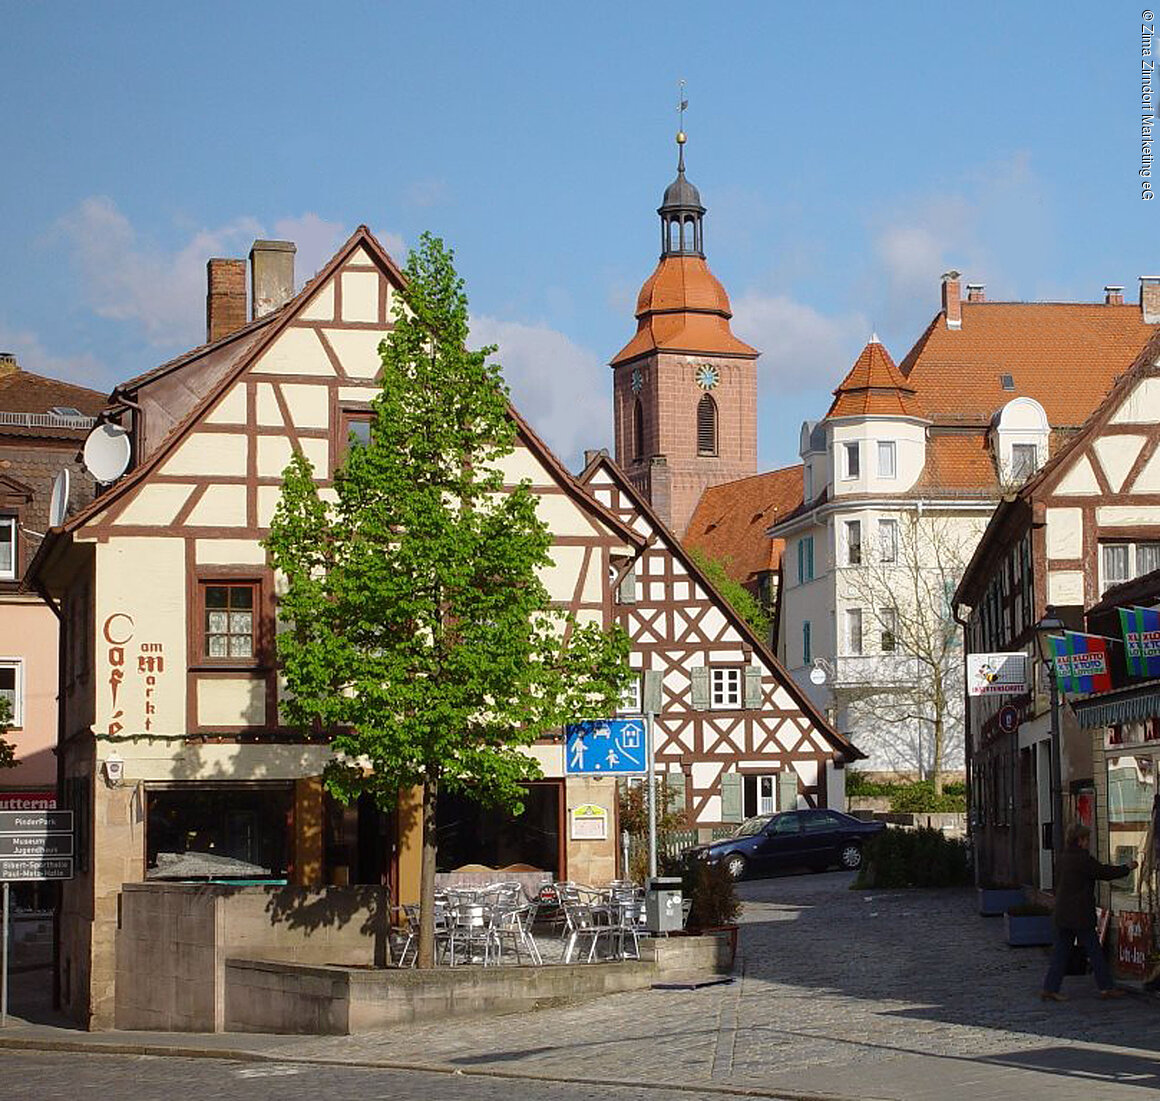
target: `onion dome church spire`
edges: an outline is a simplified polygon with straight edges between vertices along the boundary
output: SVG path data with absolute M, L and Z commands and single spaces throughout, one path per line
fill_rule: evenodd
M 706 264 L 703 234 L 704 207 L 698 190 L 685 175 L 686 136 L 683 127 L 677 133 L 678 161 L 676 178 L 666 189 L 659 209 L 663 245 L 658 265 L 642 287 L 636 305 L 637 332 L 613 359 L 616 460 L 676 534 L 682 534 L 704 488 L 756 474 L 756 349 L 735 337 L 730 327 L 731 309 L 727 293 Z

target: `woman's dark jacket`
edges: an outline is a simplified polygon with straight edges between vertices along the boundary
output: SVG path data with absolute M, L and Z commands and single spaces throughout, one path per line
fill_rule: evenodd
M 1060 854 L 1056 866 L 1054 925 L 1066 929 L 1094 929 L 1096 923 L 1094 883 L 1098 880 L 1110 880 L 1126 876 L 1131 869 L 1126 865 L 1107 865 L 1099 863 L 1085 848 L 1069 847 Z

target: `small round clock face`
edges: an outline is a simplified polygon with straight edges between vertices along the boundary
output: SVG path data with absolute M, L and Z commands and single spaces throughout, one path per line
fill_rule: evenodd
M 640 368 L 634 368 L 631 377 L 631 385 L 634 393 L 639 393 L 643 385 L 643 375 Z
M 695 376 L 697 385 L 702 389 L 707 391 L 713 389 L 718 383 L 720 379 L 719 369 L 711 364 L 702 364 L 697 367 Z

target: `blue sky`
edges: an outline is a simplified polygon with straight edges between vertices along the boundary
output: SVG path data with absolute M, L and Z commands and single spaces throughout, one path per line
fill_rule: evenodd
M 400 258 L 425 228 L 452 244 L 471 299 L 475 336 L 496 343 L 518 405 L 567 462 L 611 441 L 609 360 L 632 335 L 635 294 L 657 261 L 659 198 L 674 174 L 677 80 L 687 80 L 687 173 L 703 194 L 707 259 L 733 299 L 735 333 L 764 351 L 759 367 L 761 468 L 794 462 L 801 420 L 818 417 L 873 328 L 900 360 L 938 307 L 938 275 L 953 266 L 995 298 L 1100 300 L 1104 283 L 1120 283 L 1134 301 L 1138 275 L 1160 272 L 1157 204 L 1140 200 L 1140 4 L 730 3 L 335 3 L 29 3 L 0 0 L 6 50 L 0 121 L 5 176 L 0 194 L 0 349 L 16 352 L 24 368 L 106 389 L 204 340 L 204 267 L 209 256 L 244 255 L 256 235 L 296 239 L 300 282 L 362 221 Z

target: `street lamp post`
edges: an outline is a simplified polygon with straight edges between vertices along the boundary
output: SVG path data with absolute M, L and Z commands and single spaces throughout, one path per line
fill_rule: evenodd
M 1049 636 L 1060 634 L 1064 629 L 1064 624 L 1056 615 L 1053 605 L 1048 605 L 1044 616 L 1035 625 L 1037 647 L 1041 661 L 1047 670 L 1050 684 L 1050 739 L 1052 763 L 1051 775 L 1052 801 L 1052 840 L 1053 856 L 1057 858 L 1063 847 L 1063 816 L 1061 738 L 1059 706 L 1059 692 Z

